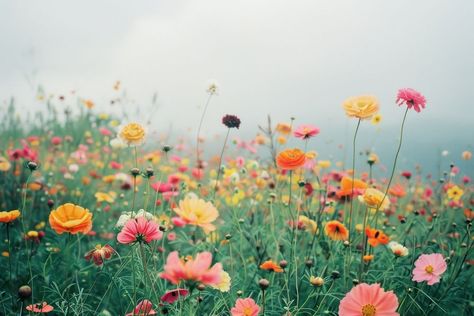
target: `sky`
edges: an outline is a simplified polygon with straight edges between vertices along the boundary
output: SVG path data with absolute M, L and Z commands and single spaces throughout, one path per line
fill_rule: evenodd
M 34 100 L 39 85 L 49 94 L 70 96 L 71 92 L 95 102 L 96 110 L 119 111 L 109 100 L 126 93 L 128 108 L 134 120 L 150 121 L 153 129 L 172 132 L 177 135 L 195 132 L 207 96 L 205 91 L 209 79 L 216 80 L 220 87 L 219 95 L 211 99 L 202 134 L 209 135 L 225 132 L 219 120 L 225 114 L 236 114 L 242 119 L 242 127 L 233 136 L 248 138 L 257 134 L 257 124 L 265 124 L 268 113 L 276 123 L 294 117 L 296 125 L 307 123 L 317 125 L 322 131 L 309 145 L 324 158 L 340 157 L 340 144 L 349 148 L 356 121 L 345 118 L 341 104 L 347 97 L 371 93 L 379 98 L 383 120 L 377 128 L 366 121 L 362 124 L 358 146 L 375 150 L 390 166 L 396 149 L 403 110 L 395 104 L 397 90 L 408 86 L 426 95 L 427 107 L 422 113 L 409 112 L 400 162 L 403 167 L 412 168 L 419 163 L 431 170 L 436 169 L 440 160 L 444 168 L 452 161 L 472 170 L 472 163 L 460 161 L 461 151 L 468 149 L 473 151 L 474 142 L 472 101 L 474 97 L 474 1 L 407 0 L 387 1 L 254 0 L 146 1 L 68 1 L 58 0 L 28 1 L 2 1 L 0 5 L 0 105 L 4 106 L 12 96 L 23 112 L 32 112 L 45 107 Z M 111 89 L 118 79 L 121 83 L 120 93 Z M 449 150 L 448 156 L 440 157 L 441 150 Z

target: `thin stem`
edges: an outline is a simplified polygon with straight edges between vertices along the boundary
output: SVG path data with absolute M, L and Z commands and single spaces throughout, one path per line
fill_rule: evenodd
M 215 184 L 213 196 L 213 201 L 216 193 L 218 189 L 218 183 L 221 171 L 222 162 L 225 149 L 229 134 L 230 134 L 230 128 L 228 128 L 224 142 L 221 152 L 220 156 L 219 163 L 218 171 Z
M 352 225 L 353 204 L 354 189 L 355 173 L 355 164 L 356 144 L 356 140 L 361 121 L 361 119 L 359 119 L 357 125 L 354 135 L 353 140 L 353 144 L 352 165 L 352 175 L 351 192 L 350 201 L 349 222 L 349 245 L 351 241 Z
M 196 142 L 196 164 L 199 169 L 200 163 L 199 151 L 200 133 L 201 129 L 204 118 L 207 111 L 208 106 L 210 102 L 211 98 L 213 94 L 211 93 L 210 93 L 204 108 L 198 127 Z

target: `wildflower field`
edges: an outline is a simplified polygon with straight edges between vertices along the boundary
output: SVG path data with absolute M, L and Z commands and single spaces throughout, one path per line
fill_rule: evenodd
M 347 163 L 320 159 L 317 144 L 319 129 L 316 122 L 306 122 L 300 118 L 288 118 L 286 122 L 267 121 L 260 126 L 246 126 L 237 113 L 225 115 L 220 123 L 206 120 L 206 114 L 218 92 L 217 84 L 210 84 L 204 96 L 206 101 L 191 133 L 169 143 L 152 138 L 148 124 L 97 110 L 93 101 L 53 95 L 46 102 L 50 111 L 26 123 L 18 117 L 13 101 L 0 117 L 0 315 L 231 315 L 235 316 L 292 315 L 390 316 L 397 315 L 473 315 L 474 301 L 472 224 L 474 199 L 472 182 L 463 168 L 472 165 L 472 152 L 458 152 L 451 164 L 444 165 L 441 179 L 424 173 L 420 169 L 406 170 L 398 167 L 399 154 L 403 151 L 404 126 L 412 120 L 423 121 L 423 112 L 430 108 L 429 97 L 411 88 L 393 91 L 393 103 L 381 105 L 375 96 L 365 95 L 341 99 L 340 110 L 341 121 L 349 118 L 352 124 Z M 380 121 L 380 106 L 395 106 L 400 113 L 398 146 L 391 156 L 386 172 L 374 171 L 380 160 L 374 151 L 359 155 L 358 131 Z M 221 125 L 223 136 L 212 147 L 201 130 L 207 124 Z M 251 130 L 255 137 L 245 141 L 235 141 L 234 136 L 243 129 Z M 63 104 L 67 103 L 78 111 L 73 116 Z M 65 120 L 58 119 L 57 112 L 66 110 Z

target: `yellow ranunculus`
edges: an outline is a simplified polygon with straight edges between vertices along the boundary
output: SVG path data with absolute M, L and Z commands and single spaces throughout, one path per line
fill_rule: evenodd
M 142 125 L 141 125 L 137 123 L 129 123 L 122 128 L 119 133 L 119 137 L 121 138 L 123 142 L 129 145 L 140 145 L 144 142 L 145 138 L 145 130 Z
M 379 104 L 377 99 L 373 96 L 367 95 L 352 97 L 347 99 L 343 102 L 343 106 L 347 116 L 351 117 L 355 117 L 361 119 L 369 119 L 378 112 L 379 108 Z

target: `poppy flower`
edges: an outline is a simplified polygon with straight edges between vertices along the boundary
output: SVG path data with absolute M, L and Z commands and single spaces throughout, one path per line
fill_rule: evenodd
M 262 269 L 268 271 L 272 271 L 276 273 L 280 273 L 284 271 L 280 266 L 271 260 L 268 260 L 266 261 L 260 265 L 260 269 Z
M 178 289 L 180 288 L 172 290 L 166 292 L 161 298 L 161 301 L 171 304 L 173 303 L 181 297 L 184 297 L 188 295 L 189 293 L 189 291 L 185 289 Z
M 123 244 L 130 244 L 138 242 L 150 243 L 153 240 L 161 240 L 163 233 L 159 229 L 158 224 L 152 220 L 147 220 L 145 216 L 140 216 L 140 217 L 129 219 L 125 224 L 121 231 L 117 236 L 118 241 Z
M 375 247 L 381 244 L 385 245 L 388 244 L 389 240 L 390 240 L 388 236 L 386 235 L 380 230 L 373 229 L 369 227 L 366 227 L 365 233 L 368 238 L 368 243 L 373 247 Z
M 353 316 L 357 315 L 370 316 L 382 315 L 387 316 L 396 316 L 400 315 L 396 311 L 398 307 L 398 297 L 391 291 L 386 292 L 379 284 L 373 284 L 371 285 L 363 283 L 352 288 L 352 290 L 346 294 L 344 298 L 340 301 L 338 315 L 341 316 Z
M 48 313 L 54 310 L 54 308 L 46 302 L 41 302 L 43 303 L 39 303 L 28 305 L 26 308 L 26 310 L 36 313 Z
M 89 210 L 77 205 L 71 203 L 67 203 L 60 206 L 56 209 L 52 211 L 49 216 L 49 222 L 51 227 L 56 233 L 61 234 L 67 232 L 73 234 L 81 233 L 86 234 L 92 229 L 92 213 L 89 212 Z
M 296 149 L 287 149 L 279 153 L 276 158 L 276 162 L 278 167 L 284 170 L 293 170 L 297 169 L 301 167 L 305 164 L 306 160 L 306 156 L 304 152 L 299 149 L 295 148 Z
M 326 223 L 325 228 L 325 232 L 328 237 L 333 240 L 347 240 L 349 236 L 349 232 L 345 225 L 340 222 L 336 220 L 334 220 Z
M 340 198 L 346 197 L 350 197 L 363 194 L 363 193 L 367 187 L 367 185 L 365 182 L 358 179 L 354 179 L 354 181 L 349 177 L 343 177 L 340 182 L 340 189 L 336 192 L 336 196 Z
M 16 219 L 21 215 L 21 212 L 18 210 L 13 210 L 11 211 L 6 211 L 0 212 L 0 223 L 5 223 L 7 224 L 12 222 Z

